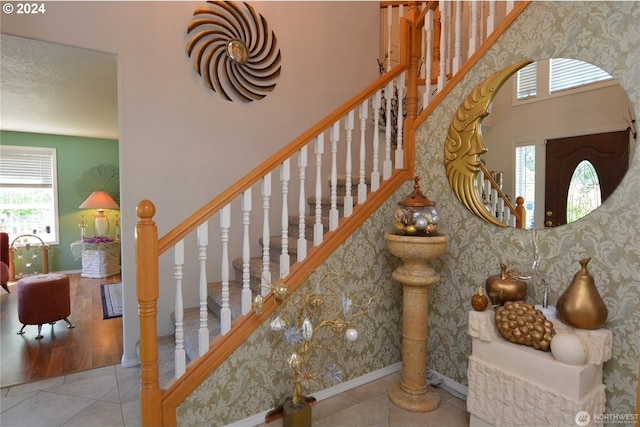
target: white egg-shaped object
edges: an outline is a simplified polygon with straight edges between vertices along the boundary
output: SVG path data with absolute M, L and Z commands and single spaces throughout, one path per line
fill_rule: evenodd
M 358 332 L 357 330 L 353 328 L 350 328 L 345 331 L 345 338 L 349 341 L 355 341 L 358 337 Z
M 313 326 L 311 322 L 308 318 L 305 318 L 302 324 L 301 332 L 303 337 L 305 341 L 309 341 L 312 338 L 313 334 Z
M 578 335 L 570 333 L 558 333 L 552 338 L 550 346 L 553 357 L 560 362 L 570 365 L 579 366 L 583 365 L 587 362 L 588 354 L 587 344 Z

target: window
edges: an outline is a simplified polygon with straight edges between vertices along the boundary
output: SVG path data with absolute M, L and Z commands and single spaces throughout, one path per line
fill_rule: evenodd
M 570 181 L 567 200 L 567 223 L 573 222 L 585 216 L 589 213 L 597 208 L 601 203 L 601 192 L 598 175 L 593 165 L 588 160 L 584 160 L 578 164 L 575 170 Z
M 526 229 L 534 229 L 535 188 L 535 145 L 522 145 L 515 147 L 515 190 L 517 196 L 521 196 L 525 199 L 526 221 Z
M 0 146 L 0 229 L 9 233 L 10 241 L 23 234 L 35 234 L 47 243 L 58 243 L 57 192 L 56 154 L 55 148 L 26 147 L 14 146 Z
M 518 71 L 517 76 L 516 85 L 517 83 L 517 99 L 519 100 L 537 96 L 537 86 L 536 82 L 537 74 L 537 62 L 533 62 Z
M 588 85 L 601 82 L 613 81 L 612 76 L 596 66 L 583 61 L 565 58 L 553 58 L 549 60 L 538 61 L 524 67 L 518 71 L 515 81 L 516 87 L 516 100 L 521 101 L 533 99 L 545 99 L 566 90 L 579 88 L 586 90 Z
M 550 62 L 549 73 L 549 83 L 550 93 L 552 93 L 567 89 L 573 88 L 613 78 L 610 75 L 594 65 L 578 60 L 563 58 L 552 58 Z

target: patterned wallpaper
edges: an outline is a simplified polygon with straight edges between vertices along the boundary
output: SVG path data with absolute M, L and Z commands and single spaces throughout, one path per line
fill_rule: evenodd
M 430 288 L 429 341 L 428 347 L 429 368 L 459 383 L 466 384 L 467 359 L 471 341 L 467 333 L 467 314 L 475 288 L 483 284 L 487 277 L 498 272 L 500 262 L 509 263 L 528 259 L 530 253 L 523 249 L 534 232 L 492 226 L 475 217 L 463 207 L 450 190 L 443 166 L 443 145 L 451 117 L 468 92 L 493 71 L 525 58 L 571 57 L 592 63 L 611 73 L 628 93 L 637 118 L 640 105 L 640 2 L 532 2 L 523 14 L 421 126 L 417 136 L 417 170 L 425 194 L 437 203 L 442 220 L 441 229 L 452 236 L 446 253 L 432 265 L 441 274 L 441 282 Z M 606 413 L 634 413 L 640 343 L 640 153 L 636 149 L 630 167 L 620 186 L 599 209 L 577 222 L 559 228 L 535 231 L 542 255 L 540 270 L 550 284 L 550 302 L 554 303 L 578 271 L 580 258 L 592 256 L 589 269 L 609 310 L 606 327 L 613 331 L 612 359 L 604 365 L 604 379 L 607 389 Z M 314 275 L 335 272 L 344 276 L 342 285 L 350 292 L 377 296 L 369 314 L 358 322 L 360 338 L 334 356 L 319 355 L 308 362 L 322 368 L 331 357 L 344 371 L 344 380 L 352 379 L 400 361 L 401 329 L 401 288 L 389 276 L 399 261 L 387 252 L 383 237 L 396 203 L 412 190 L 412 183 L 407 183 L 360 228 Z M 292 391 L 286 358 L 290 347 L 268 329 L 269 319 L 178 408 L 179 426 L 224 425 L 277 406 Z M 321 390 L 332 385 L 321 379 L 309 392 Z

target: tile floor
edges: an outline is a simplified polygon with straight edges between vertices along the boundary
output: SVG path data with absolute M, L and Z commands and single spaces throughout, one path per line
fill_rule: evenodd
M 119 364 L 51 379 L 4 388 L 0 390 L 0 426 L 5 427 L 59 427 L 63 426 L 96 427 L 132 427 L 139 426 L 138 378 L 139 368 L 123 368 Z M 319 402 L 313 408 L 314 427 L 406 427 L 432 425 L 443 427 L 467 427 L 469 422 L 465 402 L 440 389 L 441 405 L 437 410 L 424 414 L 405 411 L 395 406 L 387 397 L 388 386 L 400 379 L 401 374 L 397 372 Z M 260 427 L 282 427 L 282 419 L 268 424 L 261 424 Z

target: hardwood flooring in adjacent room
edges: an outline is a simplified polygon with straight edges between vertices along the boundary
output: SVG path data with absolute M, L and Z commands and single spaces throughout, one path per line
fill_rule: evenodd
M 100 283 L 119 283 L 121 279 L 120 275 L 107 278 L 95 279 L 81 278 L 79 273 L 70 275 L 71 311 L 69 319 L 76 327 L 69 330 L 65 321 L 58 321 L 54 325 L 46 324 L 42 325 L 42 340 L 36 340 L 37 325 L 27 325 L 24 336 L 16 334 L 22 326 L 18 319 L 16 283 L 9 284 L 10 294 L 0 290 L 0 387 L 42 380 L 120 363 L 123 352 L 122 337 L 122 317 L 103 320 Z

